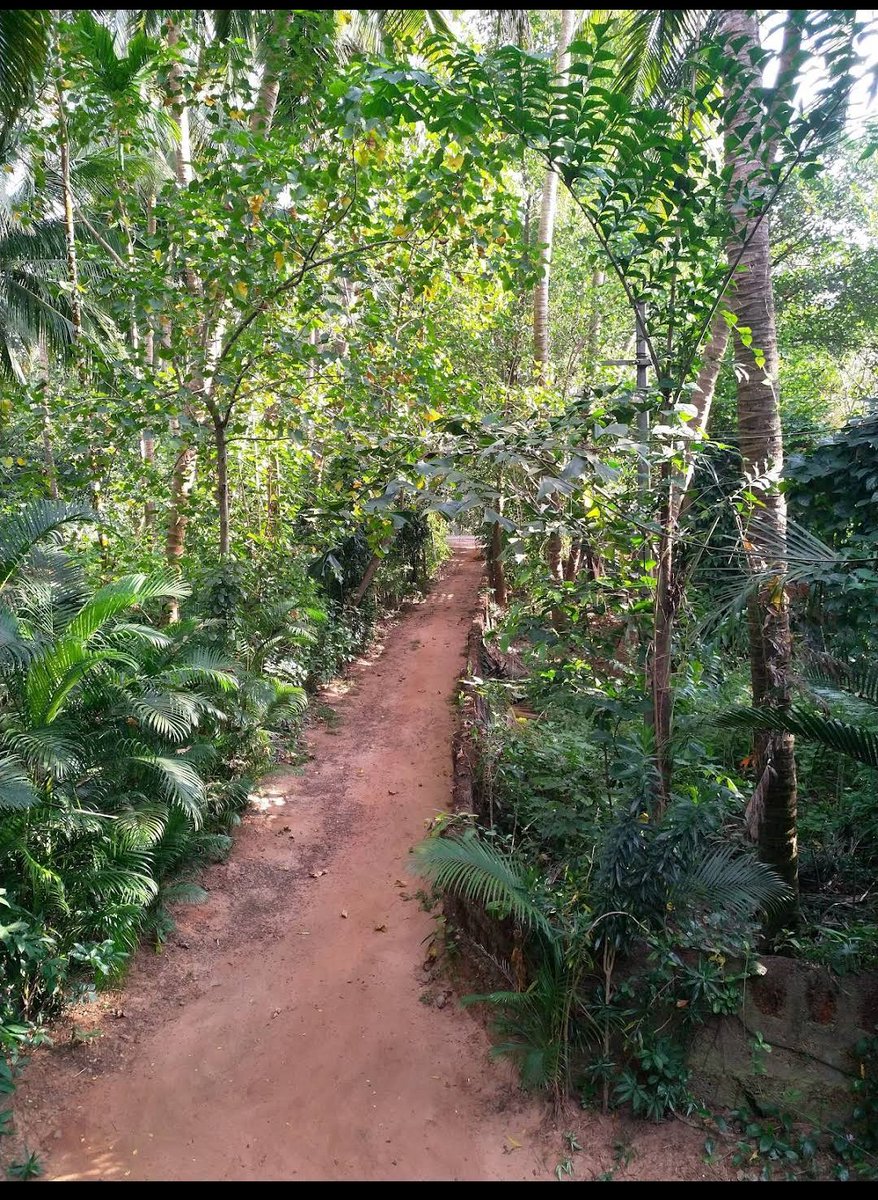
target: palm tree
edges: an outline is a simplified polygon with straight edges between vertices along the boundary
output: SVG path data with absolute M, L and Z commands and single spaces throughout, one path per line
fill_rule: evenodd
M 757 17 L 749 10 L 724 10 L 720 17 L 720 35 L 732 66 L 726 82 L 738 97 L 726 129 L 726 156 L 731 172 L 730 191 L 734 232 L 729 248 L 730 262 L 738 265 L 727 299 L 737 319 L 735 342 L 738 383 L 738 421 L 742 466 L 746 477 L 766 482 L 759 521 L 750 523 L 744 543 L 752 572 L 769 571 L 777 582 L 786 574 L 786 500 L 778 486 L 783 466 L 783 445 L 778 384 L 778 353 L 772 284 L 769 223 L 758 210 L 758 193 L 765 175 L 765 150 L 751 116 L 758 105 L 761 76 L 756 66 L 760 47 Z M 758 840 L 762 859 L 774 867 L 795 893 L 798 878 L 797 827 L 797 789 L 793 733 L 784 729 L 781 725 L 759 737 L 757 748 L 762 806 Z M 749 606 L 750 663 L 754 706 L 786 713 L 791 705 L 791 640 L 788 598 L 781 582 L 762 587 Z
M 511 919 L 526 956 L 515 980 L 516 989 L 467 998 L 467 1002 L 488 1002 L 502 1013 L 496 1027 L 505 1037 L 495 1052 L 513 1055 L 520 1062 L 524 1084 L 552 1087 L 558 1100 L 568 1084 L 572 1050 L 590 1042 L 608 1052 L 606 1013 L 596 1013 L 583 982 L 585 975 L 598 974 L 615 954 L 615 948 L 633 948 L 638 937 L 666 919 L 668 909 L 694 917 L 701 912 L 722 913 L 743 924 L 751 920 L 756 911 L 773 912 L 786 898 L 786 888 L 773 870 L 726 845 L 710 846 L 699 839 L 692 844 L 680 828 L 669 827 L 654 843 L 639 843 L 645 856 L 654 855 L 646 873 L 658 881 L 658 900 L 650 907 L 635 900 L 630 890 L 623 902 L 608 881 L 624 873 L 617 860 L 618 849 L 611 824 L 593 850 L 598 868 L 580 881 L 572 910 L 557 904 L 556 885 L 540 878 L 522 851 L 507 852 L 469 827 L 462 835 L 432 836 L 415 849 L 415 868 L 440 891 L 499 919 Z M 618 933 L 608 931 L 611 920 L 622 920 Z M 665 855 L 670 841 L 677 853 Z

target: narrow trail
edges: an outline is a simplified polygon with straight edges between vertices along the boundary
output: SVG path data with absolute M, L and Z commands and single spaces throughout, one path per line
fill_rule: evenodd
M 550 1178 L 536 1148 L 543 1107 L 524 1103 L 502 1069 L 488 1063 L 488 1040 L 477 1020 L 452 1001 L 437 1008 L 423 966 L 434 924 L 412 896 L 419 886 L 406 859 L 430 818 L 450 804 L 453 700 L 482 574 L 478 551 L 463 544 L 425 602 L 412 608 L 390 631 L 382 651 L 352 668 L 343 696 L 325 695 L 338 717 L 311 730 L 307 770 L 280 769 L 262 783 L 260 808 L 246 819 L 230 860 L 207 871 L 208 903 L 184 909 L 163 956 L 141 951 L 123 992 L 109 999 L 102 1022 L 103 1036 L 90 1044 L 39 1054 L 27 1074 L 16 1116 L 30 1145 L 41 1145 L 49 1178 L 57 1180 L 433 1180 Z
M 321 697 L 336 715 L 310 728 L 306 770 L 280 769 L 263 781 L 257 807 L 245 818 L 229 860 L 206 870 L 207 903 L 178 910 L 178 925 L 161 956 L 141 949 L 123 989 L 75 1010 L 68 1023 L 80 1036 L 34 1054 L 15 1099 L 18 1146 L 39 1153 L 48 1180 L 215 1181 L 552 1180 L 556 1165 L 570 1155 L 563 1133 L 577 1133 L 576 1179 L 717 1179 L 729 1174 L 703 1163 L 703 1134 L 680 1124 L 648 1125 L 571 1110 L 556 1122 L 541 1100 L 524 1098 L 508 1065 L 489 1061 L 489 1038 L 475 1014 L 462 1010 L 426 962 L 434 922 L 413 897 L 419 885 L 407 859 L 431 818 L 451 804 L 451 749 L 456 689 L 482 576 L 480 554 L 462 538 L 432 593 L 398 620 L 378 647 Z M 101 1031 L 96 1041 L 82 1038 L 91 1027 Z

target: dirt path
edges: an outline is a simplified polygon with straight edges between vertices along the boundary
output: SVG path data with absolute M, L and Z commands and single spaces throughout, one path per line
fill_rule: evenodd
M 180 910 L 178 929 L 161 956 L 140 952 L 124 991 L 74 1018 L 104 1030 L 99 1040 L 39 1053 L 29 1068 L 15 1108 L 18 1129 L 29 1149 L 38 1149 L 53 1180 L 549 1180 L 565 1146 L 542 1104 L 524 1100 L 504 1068 L 488 1062 L 488 1038 L 476 1017 L 461 1010 L 423 970 L 434 923 L 411 896 L 418 886 L 406 860 L 429 820 L 450 803 L 453 697 L 483 570 L 475 549 L 462 545 L 428 599 L 397 621 L 382 650 L 353 667 L 347 683 L 323 698 L 337 713 L 311 732 L 307 771 L 280 770 L 263 783 L 260 808 L 245 820 L 230 860 L 207 871 L 208 903 Z M 639 1133 L 641 1177 L 707 1177 L 688 1129 L 667 1128 Z M 611 1167 L 619 1124 L 578 1114 L 583 1167 L 591 1173 Z

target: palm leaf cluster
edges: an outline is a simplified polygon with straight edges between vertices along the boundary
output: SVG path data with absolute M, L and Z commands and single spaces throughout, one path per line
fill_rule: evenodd
M 32 1014 L 54 996 L 71 958 L 90 963 L 100 947 L 102 964 L 119 965 L 147 924 L 160 934 L 168 927 L 162 904 L 192 889 L 182 873 L 194 859 L 218 857 L 229 847 L 225 829 L 246 801 L 248 789 L 221 755 L 222 740 L 236 724 L 242 677 L 253 690 L 258 684 L 229 654 L 210 644 L 201 625 L 191 620 L 167 630 L 155 623 L 165 602 L 185 596 L 188 589 L 169 572 L 127 575 L 94 590 L 57 543 L 62 528 L 87 517 L 85 509 L 45 501 L 0 521 L 0 881 L 18 933 L 3 938 L 0 972 L 6 1007 Z M 257 709 L 260 720 L 279 705 L 278 688 L 269 683 Z
M 583 877 L 568 865 L 567 882 L 573 897 L 566 902 L 555 880 L 536 870 L 521 847 L 511 852 L 472 828 L 460 835 L 429 838 L 414 851 L 416 867 L 440 892 L 479 907 L 498 919 L 511 919 L 525 936 L 529 983 L 525 989 L 508 989 L 466 998 L 465 1003 L 487 1002 L 497 1010 L 495 1054 L 507 1054 L 517 1060 L 525 1086 L 560 1088 L 567 1083 L 576 1054 L 591 1048 L 592 1058 L 607 1029 L 627 1037 L 642 1021 L 630 1000 L 615 1008 L 607 1004 L 605 987 L 593 988 L 604 964 L 657 943 L 671 920 L 683 939 L 695 928 L 705 929 L 708 945 L 716 928 L 731 923 L 745 930 L 759 913 L 770 913 L 787 900 L 788 890 L 773 870 L 731 845 L 707 842 L 694 828 L 691 815 L 681 820 L 673 808 L 663 823 L 647 829 L 627 812 L 611 816 L 594 851 L 597 869 Z
M 804 701 L 798 701 L 785 708 L 766 707 L 760 708 L 737 707 L 721 713 L 720 722 L 726 726 L 757 731 L 785 731 L 807 742 L 813 742 L 872 767 L 878 767 L 878 722 L 875 718 L 878 707 L 878 666 L 871 663 L 848 662 L 825 655 L 816 655 L 805 664 L 805 674 L 813 689 L 812 695 L 823 707 Z M 831 715 L 826 709 L 826 700 L 832 701 L 845 710 L 846 719 Z M 858 712 L 849 712 L 855 705 L 852 701 L 861 701 Z

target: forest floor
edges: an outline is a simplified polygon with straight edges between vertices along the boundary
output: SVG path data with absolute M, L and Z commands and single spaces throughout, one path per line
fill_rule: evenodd
M 177 927 L 160 955 L 141 949 L 123 988 L 71 1013 L 53 1048 L 35 1052 L 16 1098 L 17 1138 L 40 1157 L 51 1180 L 552 1180 L 557 1164 L 571 1157 L 576 1179 L 727 1179 L 726 1169 L 703 1163 L 703 1134 L 683 1123 L 648 1125 L 575 1111 L 559 1116 L 519 1091 L 509 1067 L 488 1061 L 489 1038 L 478 1016 L 462 1009 L 429 955 L 436 922 L 419 905 L 407 855 L 433 817 L 450 806 L 456 686 L 482 579 L 482 564 L 474 545 L 462 539 L 429 596 L 386 626 L 384 640 L 320 697 L 307 738 L 307 767 L 279 769 L 264 780 L 228 860 L 205 871 L 206 903 L 178 909 Z M 566 1134 L 574 1132 L 582 1151 L 570 1154 Z

